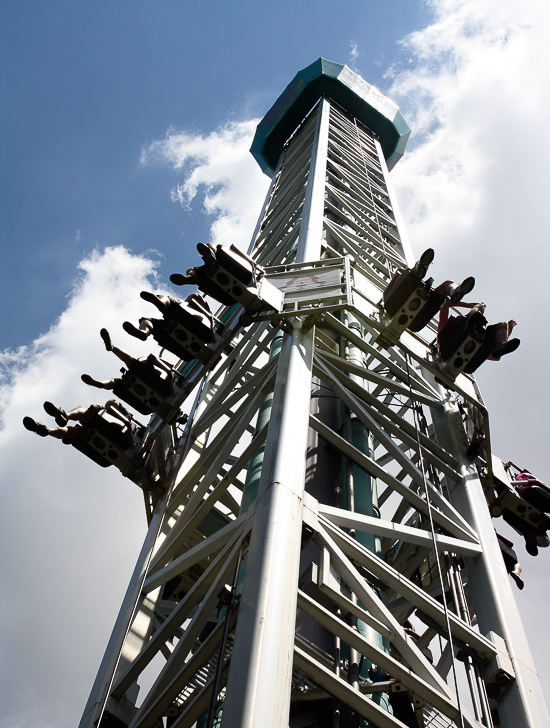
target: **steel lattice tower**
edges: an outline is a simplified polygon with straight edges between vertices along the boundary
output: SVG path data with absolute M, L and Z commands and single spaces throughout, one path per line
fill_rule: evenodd
M 442 387 L 430 345 L 436 334 L 432 324 L 419 333 L 404 332 L 389 346 L 380 309 L 382 293 L 394 272 L 414 265 L 387 172 L 403 153 L 409 130 L 396 106 L 346 67 L 320 59 L 297 75 L 259 125 L 251 152 L 273 180 L 249 252 L 285 296 L 281 311 L 255 313 L 243 328 L 240 308 L 226 308 L 219 315 L 225 326 L 215 365 L 188 364 L 182 407 L 188 423 L 168 426 L 155 417 L 150 426 L 162 488 L 142 483 L 149 509 L 149 531 L 81 722 L 80 727 L 177 728 L 220 725 L 224 728 L 279 728 L 375 726 L 493 726 L 512 728 L 550 725 L 548 714 L 495 535 L 487 502 L 495 498 L 487 412 L 473 376 L 462 374 Z M 426 626 L 418 640 L 402 627 L 412 614 Z

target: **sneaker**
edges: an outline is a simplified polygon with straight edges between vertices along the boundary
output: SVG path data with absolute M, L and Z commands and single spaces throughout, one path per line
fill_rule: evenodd
M 465 279 L 459 286 L 455 287 L 450 296 L 451 302 L 455 303 L 459 301 L 466 295 L 471 292 L 475 285 L 475 278 L 471 276 Z
M 429 248 L 422 254 L 418 262 L 414 266 L 413 270 L 416 275 L 422 279 L 426 274 L 429 266 L 432 262 L 434 258 L 435 253 L 433 249 Z
M 217 263 L 216 256 L 214 249 L 209 245 L 202 243 L 197 243 L 197 249 L 199 253 L 205 262 L 207 266 Z
M 520 590 L 523 590 L 524 586 L 524 582 L 523 581 L 519 575 L 511 571 L 510 575 L 512 579 L 513 579 L 517 586 Z
M 23 424 L 26 429 L 37 434 L 42 437 L 46 437 L 49 433 L 49 429 L 44 425 L 35 421 L 35 420 L 29 417 L 23 417 Z
M 81 380 L 86 384 L 90 386 L 96 386 L 95 380 L 89 375 L 87 374 L 82 374 L 81 376 Z
M 503 355 L 514 352 L 518 348 L 520 344 L 520 340 L 517 338 L 513 338 L 498 346 L 493 350 L 491 355 L 497 359 L 500 359 Z
M 59 427 L 63 427 L 67 424 L 68 420 L 65 411 L 50 402 L 44 402 L 43 406 L 46 413 L 53 417 L 54 417 L 56 423 Z
M 145 342 L 147 338 L 147 334 L 146 333 L 138 329 L 132 324 L 129 322 L 123 322 L 123 329 L 129 334 Z
M 108 352 L 112 352 L 113 351 L 113 347 L 110 336 L 109 332 L 104 328 L 103 327 L 100 331 L 100 335 Z
M 183 286 L 187 282 L 186 277 L 184 274 L 179 273 L 175 273 L 170 275 L 170 281 L 175 285 L 179 286 Z
M 147 291 L 143 291 L 139 294 L 141 298 L 146 301 L 153 304 L 155 306 L 162 312 L 165 310 L 165 304 L 160 301 L 157 295 L 151 292 Z

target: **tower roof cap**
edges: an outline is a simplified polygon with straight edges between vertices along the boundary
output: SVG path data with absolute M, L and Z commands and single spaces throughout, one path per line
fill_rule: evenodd
M 411 130 L 394 102 L 387 98 L 375 87 L 368 83 L 347 66 L 320 58 L 298 73 L 275 102 L 258 125 L 250 151 L 264 172 L 272 176 L 284 144 L 321 97 L 325 96 L 331 99 L 372 131 L 379 139 L 388 167 L 392 168 L 402 156 Z

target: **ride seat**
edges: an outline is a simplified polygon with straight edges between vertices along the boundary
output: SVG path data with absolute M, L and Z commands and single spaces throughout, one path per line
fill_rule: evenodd
M 414 294 L 417 289 L 424 287 L 422 279 L 409 269 L 402 272 L 394 282 L 383 294 L 383 303 L 385 311 L 392 317 L 406 304 L 408 299 Z
M 535 556 L 538 554 L 538 550 L 537 537 L 547 537 L 547 528 L 542 524 L 538 527 L 530 524 L 519 515 L 506 508 L 502 514 L 504 521 L 508 523 L 511 527 L 523 536 L 525 541 L 525 548 L 530 555 Z
M 470 373 L 479 367 L 491 353 L 492 349 L 485 337 L 481 343 L 470 334 L 474 323 L 464 316 L 451 316 L 438 334 L 439 354 L 439 359 L 443 372 L 453 380 L 463 371 Z M 479 321 L 483 320 L 483 327 L 487 321 L 481 314 Z
M 381 320 L 385 324 L 385 328 L 379 335 L 377 342 L 386 347 L 397 343 L 402 333 L 407 329 L 416 333 L 425 327 L 445 302 L 445 298 L 431 288 L 415 273 L 411 270 L 406 270 L 384 291 L 382 302 L 383 306 Z
M 165 310 L 163 317 L 167 322 L 172 321 L 176 321 L 193 335 L 206 343 L 213 341 L 215 337 L 208 315 L 200 311 L 185 301 L 179 303 L 172 300 Z
M 252 258 L 242 252 L 233 245 L 229 246 L 218 246 L 216 252 L 216 265 L 205 265 L 205 272 L 216 289 L 210 288 L 209 284 L 204 285 L 199 280 L 199 287 L 206 293 L 214 297 L 225 305 L 240 303 L 250 315 L 266 308 L 273 308 L 278 311 L 282 309 L 283 294 L 265 278 L 265 270 L 254 262 Z M 221 295 L 216 294 L 215 290 L 221 291 Z
M 550 515 L 543 509 L 548 506 L 547 500 L 530 502 L 517 487 L 517 483 L 507 484 L 495 478 L 495 489 L 497 493 L 497 497 L 490 507 L 491 516 L 496 518 L 502 515 L 503 519 L 513 528 L 524 537 L 528 553 L 536 555 L 538 551 L 536 540 L 537 536 L 545 536 L 547 531 L 550 527 Z M 546 491 L 550 490 L 545 486 L 545 495 L 549 495 Z M 542 504 L 543 508 L 538 508 Z
M 163 416 L 167 409 L 166 400 L 174 394 L 174 388 L 172 382 L 150 363 L 145 360 L 139 360 L 134 362 L 130 368 L 124 372 L 119 382 L 115 384 L 113 391 L 114 395 L 123 400 L 143 415 L 149 415 L 154 412 Z
M 102 467 L 106 468 L 113 464 L 122 470 L 128 466 L 135 452 L 127 453 L 136 449 L 143 430 L 136 425 L 120 427 L 115 423 L 120 421 L 110 415 L 105 409 L 101 407 L 93 416 L 88 423 L 79 430 L 75 438 L 70 444 Z
M 527 480 L 518 480 L 513 483 L 522 499 L 523 499 L 543 513 L 550 514 L 550 488 L 540 481 L 534 478 Z
M 225 247 L 218 245 L 216 252 L 216 258 L 220 268 L 227 272 L 245 286 L 251 286 L 255 284 L 255 278 L 257 272 L 259 278 L 264 273 L 263 268 L 259 267 L 250 257 L 239 250 L 236 246 L 232 245 Z M 217 280 L 221 283 L 219 276 Z
M 422 330 L 440 310 L 445 302 L 446 298 L 434 290 L 430 290 L 428 299 L 412 321 L 407 328 L 411 331 L 416 333 Z
M 236 302 L 234 296 L 227 293 L 225 289 L 216 284 L 207 272 L 205 266 L 200 266 L 196 271 L 199 289 L 205 294 L 213 298 L 223 305 L 228 306 L 234 305 Z
M 185 361 L 189 361 L 196 358 L 203 362 L 209 360 L 213 350 L 209 345 L 215 342 L 216 338 L 208 316 L 185 302 L 180 303 L 171 302 L 165 311 L 164 318 L 160 320 L 155 320 L 153 327 L 153 337 L 161 347 L 166 349 Z

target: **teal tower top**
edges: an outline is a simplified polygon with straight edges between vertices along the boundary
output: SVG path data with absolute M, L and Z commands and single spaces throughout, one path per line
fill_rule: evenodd
M 369 84 L 347 66 L 321 58 L 299 72 L 278 98 L 259 124 L 251 148 L 251 152 L 263 171 L 272 177 L 284 144 L 321 97 L 327 97 L 355 117 L 378 137 L 389 169 L 393 167 L 402 156 L 411 130 L 394 102 L 387 98 L 375 87 Z

